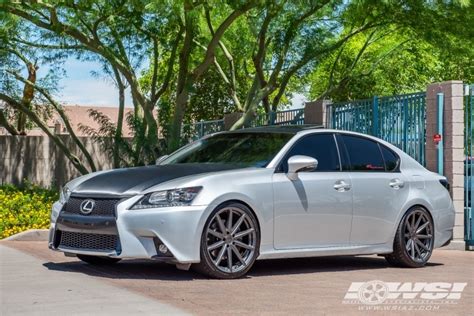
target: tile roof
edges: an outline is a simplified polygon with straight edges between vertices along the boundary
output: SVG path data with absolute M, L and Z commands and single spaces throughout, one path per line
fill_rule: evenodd
M 90 117 L 89 110 L 93 109 L 98 111 L 110 118 L 112 122 L 116 123 L 118 115 L 118 107 L 96 106 L 65 105 L 63 107 L 69 119 L 69 121 L 73 129 L 77 136 L 89 136 L 79 129 L 80 124 L 85 125 L 97 130 L 100 127 L 98 123 Z M 55 131 L 55 125 L 59 122 L 60 134 L 67 134 L 67 131 L 62 120 L 55 111 L 47 123 L 51 130 L 51 131 Z M 132 137 L 132 131 L 126 123 L 125 121 L 128 113 L 132 112 L 134 108 L 125 108 L 124 119 L 122 131 L 124 136 L 128 137 Z M 42 136 L 46 134 L 39 128 L 33 128 L 27 132 L 27 136 Z M 0 135 L 4 135 L 8 134 L 4 128 L 0 128 Z M 155 115 L 156 117 L 156 110 Z

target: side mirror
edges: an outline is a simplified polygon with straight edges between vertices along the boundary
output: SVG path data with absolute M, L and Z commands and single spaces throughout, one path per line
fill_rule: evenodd
M 290 157 L 288 160 L 288 171 L 287 175 L 289 179 L 293 181 L 298 179 L 298 175 L 297 174 L 298 172 L 311 171 L 315 170 L 317 168 L 318 162 L 317 160 L 311 157 L 302 155 L 297 155 Z
M 164 155 L 162 156 L 157 159 L 156 158 L 155 164 L 158 165 L 167 158 L 170 156 L 168 155 Z

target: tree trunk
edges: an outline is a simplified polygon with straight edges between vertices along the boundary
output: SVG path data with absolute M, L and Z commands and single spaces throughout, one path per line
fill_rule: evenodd
M 173 151 L 179 148 L 180 142 L 182 121 L 183 121 L 185 111 L 188 100 L 189 90 L 192 83 L 192 75 L 189 71 L 189 63 L 194 35 L 195 19 L 191 13 L 192 9 L 191 1 L 185 1 L 184 6 L 185 28 L 185 35 L 183 45 L 180 52 L 179 59 L 179 69 L 177 79 L 175 107 L 168 140 L 168 151 Z
M 113 158 L 114 168 L 120 168 L 120 143 L 122 140 L 122 136 L 123 118 L 125 110 L 125 90 L 121 82 L 118 86 L 119 90 L 119 111 L 117 119 L 117 129 L 115 130 L 114 141 Z
M 119 91 L 119 109 L 117 121 L 116 129 L 114 137 L 113 156 L 113 164 L 114 168 L 120 168 L 120 143 L 122 140 L 122 133 L 124 113 L 125 99 L 125 88 L 121 80 L 120 75 L 114 67 L 114 72 L 116 79 Z
M 187 88 L 183 88 L 185 89 L 177 96 L 175 106 L 175 111 L 173 117 L 172 124 L 170 130 L 170 138 L 168 146 L 169 151 L 173 151 L 179 148 L 180 144 L 182 123 L 186 109 L 187 104 L 188 100 L 188 92 Z
M 25 83 L 22 100 L 23 106 L 31 110 L 31 103 L 34 97 L 34 89 L 33 85 L 29 83 Z M 17 130 L 20 135 L 26 135 L 26 130 L 27 116 L 24 112 L 19 112 L 18 117 Z M 28 76 L 27 80 L 34 84 L 36 83 L 36 72 L 38 68 L 34 63 L 28 63 L 27 66 Z
M 0 126 L 2 126 L 12 135 L 19 135 L 19 134 L 15 127 L 8 122 L 2 110 L 0 110 Z

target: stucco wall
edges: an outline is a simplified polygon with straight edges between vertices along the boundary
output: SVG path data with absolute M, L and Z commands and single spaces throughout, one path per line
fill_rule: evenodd
M 25 179 L 33 183 L 43 186 L 50 187 L 50 186 L 57 187 L 80 175 L 73 165 L 49 137 L 39 136 L 0 136 L 0 183 L 7 183 L 20 184 Z M 108 169 L 112 168 L 112 161 L 103 150 L 100 145 L 94 142 L 89 138 L 81 138 L 87 148 L 93 157 L 98 170 Z M 84 161 L 83 156 L 73 144 L 72 140 L 68 135 L 60 136 L 74 154 Z

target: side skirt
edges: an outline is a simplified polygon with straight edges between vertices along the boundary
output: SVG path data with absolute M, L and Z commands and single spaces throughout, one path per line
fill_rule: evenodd
M 295 258 L 328 256 L 347 255 L 360 255 L 383 254 L 387 254 L 393 252 L 393 243 L 388 244 L 364 245 L 357 245 L 330 247 L 307 248 L 276 250 L 275 249 L 267 250 L 262 249 L 258 260 L 265 259 Z

